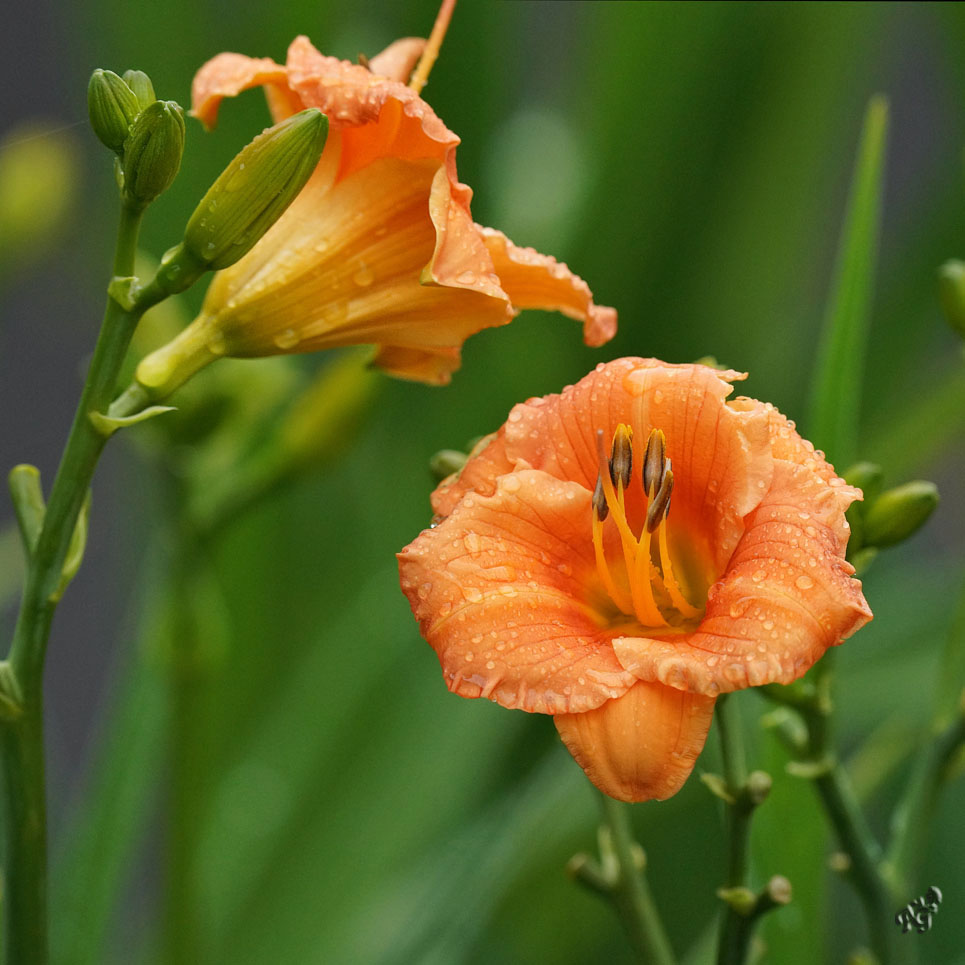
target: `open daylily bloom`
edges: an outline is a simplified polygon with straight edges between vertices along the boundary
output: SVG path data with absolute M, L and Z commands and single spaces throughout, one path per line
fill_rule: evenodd
M 704 743 L 718 694 L 771 682 L 789 683 L 872 617 L 845 553 L 849 533 L 844 510 L 861 494 L 836 477 L 833 469 L 772 405 L 745 398 L 727 400 L 740 373 L 632 358 L 602 364 L 574 387 L 515 406 L 500 431 L 481 443 L 459 474 L 443 482 L 432 496 L 437 521 L 399 554 L 401 583 L 425 637 L 437 652 L 450 690 L 465 697 L 487 697 L 509 708 L 551 714 L 565 744 L 593 782 L 608 795 L 628 801 L 668 798 L 683 785 Z
M 401 40 L 363 66 L 321 55 L 304 36 L 290 45 L 286 65 L 230 53 L 220 54 L 201 68 L 192 85 L 193 113 L 210 128 L 223 98 L 262 85 L 276 122 L 306 107 L 316 107 L 329 117 L 329 136 L 315 174 L 285 213 L 245 257 L 215 275 L 198 318 L 174 341 L 141 366 L 137 378 L 157 395 L 164 394 L 220 354 L 245 357 L 307 351 L 359 343 L 378 345 L 375 363 L 396 376 L 442 384 L 459 365 L 462 342 L 478 330 L 508 323 L 521 308 L 554 309 L 583 322 L 586 344 L 600 346 L 616 333 L 616 311 L 594 304 L 587 284 L 554 259 L 514 245 L 500 232 L 474 224 L 470 212 L 471 189 L 457 179 L 455 150 L 459 140 L 406 81 L 426 42 L 413 38 Z

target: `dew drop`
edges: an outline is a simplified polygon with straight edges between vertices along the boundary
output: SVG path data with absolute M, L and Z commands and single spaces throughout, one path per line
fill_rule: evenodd
M 464 541 L 466 550 L 471 553 L 478 553 L 481 548 L 481 543 L 477 534 L 471 532 L 466 534 Z
M 214 355 L 221 356 L 225 354 L 227 350 L 227 343 L 223 334 L 216 332 L 209 340 L 207 346 L 209 351 Z
M 374 270 L 364 263 L 360 267 L 353 276 L 354 283 L 360 287 L 368 287 L 375 281 L 375 275 Z
M 476 587 L 468 587 L 463 590 L 463 596 L 468 602 L 475 603 L 482 601 L 483 596 L 482 592 Z
M 761 582 L 766 576 L 766 571 L 762 569 L 757 569 L 752 575 L 752 580 L 757 583 Z
M 804 590 L 812 588 L 814 584 L 812 579 L 805 575 L 801 575 L 796 579 L 795 583 L 798 588 Z
M 490 670 L 494 669 L 496 665 L 494 661 L 490 660 L 486 664 L 487 669 L 491 669 Z
M 475 272 L 471 270 L 464 270 L 457 275 L 455 280 L 460 284 L 471 285 L 475 283 L 477 279 L 477 276 Z
M 514 475 L 508 475 L 503 480 L 501 485 L 503 490 L 508 493 L 515 493 L 519 491 L 521 485 L 518 477 Z
M 287 328 L 275 336 L 274 343 L 279 349 L 286 350 L 293 349 L 300 342 L 300 336 L 293 328 Z

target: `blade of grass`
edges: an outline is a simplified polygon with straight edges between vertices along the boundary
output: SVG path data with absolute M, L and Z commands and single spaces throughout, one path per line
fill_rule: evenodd
M 879 95 L 870 100 L 865 116 L 838 255 L 834 281 L 826 315 L 813 382 L 808 424 L 809 437 L 841 467 L 852 461 L 856 455 L 864 360 L 870 322 L 870 315 L 879 232 L 888 108 L 886 99 Z

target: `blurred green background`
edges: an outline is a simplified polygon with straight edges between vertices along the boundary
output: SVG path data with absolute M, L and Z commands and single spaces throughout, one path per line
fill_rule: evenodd
M 598 361 L 633 353 L 686 362 L 708 354 L 752 374 L 743 391 L 772 402 L 801 424 L 863 111 L 874 92 L 890 98 L 891 120 L 881 246 L 865 387 L 861 457 L 883 461 L 889 483 L 932 477 L 945 497 L 934 519 L 913 541 L 877 560 L 864 585 L 877 619 L 840 651 L 838 743 L 847 757 L 874 733 L 874 749 L 860 758 L 859 785 L 874 791 L 870 820 L 880 833 L 928 718 L 937 662 L 962 587 L 965 388 L 960 341 L 940 320 L 935 268 L 949 257 L 965 257 L 965 8 L 959 3 L 643 3 L 462 0 L 424 96 L 461 139 L 459 177 L 475 189 L 474 218 L 567 262 L 620 317 L 619 336 L 602 350 L 586 350 L 572 321 L 535 311 L 469 340 L 452 386 L 441 390 L 384 379 L 377 402 L 334 466 L 305 475 L 231 523 L 212 547 L 213 586 L 188 586 L 178 606 L 205 614 L 213 648 L 200 691 L 199 738 L 192 746 L 205 961 L 238 963 L 630 961 L 619 924 L 608 908 L 568 880 L 563 867 L 573 852 L 595 848 L 596 801 L 559 742 L 552 721 L 450 696 L 398 588 L 393 555 L 429 522 L 430 454 L 497 428 L 515 402 L 574 383 Z M 188 104 L 192 72 L 222 49 L 283 60 L 288 41 L 305 32 L 323 52 L 353 59 L 406 35 L 426 35 L 436 14 L 433 0 L 391 4 L 293 0 L 276 9 L 211 0 L 88 0 L 19 10 L 2 45 L 2 134 L 40 114 L 72 144 L 73 202 L 62 237 L 35 262 L 0 275 L 0 452 L 5 466 L 33 460 L 51 480 L 100 313 L 117 214 L 110 159 L 86 128 L 86 81 L 94 67 L 147 70 L 159 96 Z M 158 523 L 178 454 L 164 471 L 138 453 L 133 433 L 111 449 L 96 479 L 91 550 L 56 619 L 47 676 L 57 962 L 151 961 L 158 937 L 157 896 L 166 787 L 161 603 L 169 533 Z M 796 888 L 795 903 L 767 920 L 768 962 L 839 962 L 868 939 L 852 892 L 823 872 L 830 844 L 807 782 L 782 775 L 783 754 L 756 722 L 768 706 L 750 692 L 740 698 L 753 746 L 750 762 L 780 777 L 755 823 L 755 882 L 783 872 Z M 722 813 L 696 776 L 719 766 L 713 732 L 693 778 L 674 800 L 635 809 L 655 896 L 681 954 L 714 914 L 723 870 Z M 194 203 L 231 156 L 268 122 L 262 97 L 254 92 L 226 105 L 213 135 L 191 121 L 182 175 L 146 219 L 142 245 L 156 256 L 176 240 Z M 965 781 L 945 792 L 919 885 L 939 885 L 946 899 L 929 934 L 907 936 L 924 962 L 965 963 Z M 0 588 L 8 595 L 16 574 L 16 553 L 0 542 Z M 126 705 L 116 697 L 121 686 L 138 688 Z

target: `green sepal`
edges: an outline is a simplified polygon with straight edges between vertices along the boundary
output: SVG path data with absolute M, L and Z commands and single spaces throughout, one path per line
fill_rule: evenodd
M 135 92 L 115 72 L 98 69 L 93 72 L 88 87 L 88 109 L 91 126 L 99 140 L 107 147 L 119 154 L 123 152 L 131 128 L 142 108 Z
M 89 419 L 97 431 L 106 438 L 111 436 L 117 430 L 134 425 L 170 411 L 174 411 L 176 407 L 172 406 L 154 405 L 128 416 L 115 416 L 95 411 L 89 412 Z
M 134 309 L 139 289 L 139 282 L 137 278 L 132 276 L 116 276 L 111 279 L 107 289 L 108 296 L 121 308 L 126 312 L 130 312 Z
M 789 761 L 785 766 L 785 770 L 790 775 L 806 779 L 815 779 L 823 776 L 827 774 L 831 771 L 832 765 L 831 761 L 825 758 L 817 760 L 795 761 Z
M 705 773 L 700 775 L 700 780 L 710 791 L 714 795 L 730 805 L 736 804 L 736 799 L 730 791 L 725 780 L 720 775 L 713 773 Z
M 8 660 L 0 661 L 0 722 L 14 722 L 22 716 L 24 711 L 22 694 L 12 666 Z
M 14 467 L 9 473 L 8 482 L 12 500 L 24 548 L 28 557 L 32 555 L 43 526 L 46 508 L 40 481 L 40 472 L 36 467 L 26 464 L 21 464 Z
M 147 74 L 143 71 L 130 69 L 124 72 L 122 78 L 137 98 L 140 108 L 144 109 L 157 100 L 152 82 Z
M 55 603 L 59 601 L 67 587 L 76 574 L 82 562 L 87 540 L 92 497 L 90 489 L 88 490 L 76 522 L 68 547 L 61 571 L 60 579 L 56 588 L 49 598 L 49 602 Z
M 745 886 L 717 888 L 716 895 L 738 914 L 744 917 L 750 916 L 754 910 L 757 903 L 758 897 L 751 889 Z

